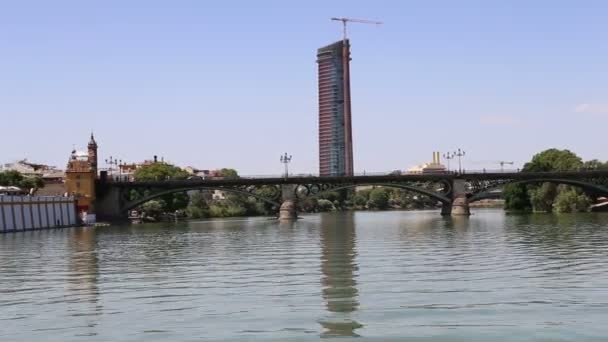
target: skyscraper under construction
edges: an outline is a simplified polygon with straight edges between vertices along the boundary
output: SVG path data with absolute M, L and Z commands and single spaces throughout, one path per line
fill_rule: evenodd
M 349 40 L 345 39 L 321 48 L 317 52 L 318 74 L 319 118 L 319 163 L 321 176 L 336 176 L 353 175 L 353 157 L 350 88 L 350 76 L 349 72 L 350 52 Z

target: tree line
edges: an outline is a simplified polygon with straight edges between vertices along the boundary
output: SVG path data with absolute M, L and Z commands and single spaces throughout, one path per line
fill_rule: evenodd
M 510 184 L 505 186 L 503 190 L 503 196 L 505 200 L 505 209 L 510 211 L 531 212 L 587 212 L 594 200 L 577 187 L 561 184 L 543 183 L 541 184 Z M 579 156 L 569 150 L 548 149 L 533 156 L 532 160 L 524 165 L 522 172 L 542 172 L 596 170 L 608 170 L 608 162 L 602 162 L 596 159 L 584 162 Z
M 43 188 L 44 184 L 42 178 L 38 177 L 26 177 L 17 171 L 13 170 L 8 170 L 6 171 L 0 172 L 0 186 L 15 186 L 22 189 L 27 190 Z

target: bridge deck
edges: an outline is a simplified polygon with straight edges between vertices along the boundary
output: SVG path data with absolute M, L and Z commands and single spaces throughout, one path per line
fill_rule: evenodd
M 307 177 L 248 178 L 224 179 L 186 180 L 176 180 L 133 182 L 106 182 L 107 186 L 131 188 L 146 188 L 150 187 L 161 188 L 202 187 L 238 186 L 257 185 L 305 184 L 317 183 L 338 184 L 364 184 L 419 181 L 419 182 L 460 179 L 475 180 L 499 180 L 503 179 L 518 180 L 545 179 L 582 179 L 604 177 L 608 177 L 608 169 L 598 171 L 578 171 L 556 172 L 514 172 L 474 173 L 447 173 L 386 175 L 352 176 L 328 177 L 311 176 Z

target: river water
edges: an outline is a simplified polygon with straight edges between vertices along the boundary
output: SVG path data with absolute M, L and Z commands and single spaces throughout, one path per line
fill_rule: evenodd
M 498 210 L 479 210 L 469 218 L 442 218 L 437 211 L 332 213 L 306 216 L 295 223 L 285 224 L 259 218 L 97 228 L 84 228 L 0 234 L 0 341 L 312 341 L 342 337 L 366 341 L 608 341 L 608 214 L 544 215 L 508 215 Z

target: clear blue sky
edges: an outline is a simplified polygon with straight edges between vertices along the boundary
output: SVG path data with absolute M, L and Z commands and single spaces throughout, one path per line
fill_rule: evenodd
M 467 168 L 499 167 L 491 161 L 510 160 L 523 164 L 536 152 L 549 147 L 569 148 L 585 158 L 608 159 L 605 144 L 608 114 L 608 1 L 299 1 L 62 1 L 0 1 L 0 163 L 23 158 L 64 167 L 73 144 L 84 149 L 91 129 L 97 136 L 102 160 L 110 155 L 135 162 L 156 154 L 182 166 L 191 165 L 203 168 L 233 167 L 245 174 L 280 173 L 279 155 L 286 151 L 293 154 L 293 172 L 314 172 L 318 171 L 316 49 L 340 38 L 340 25 L 328 19 L 336 16 L 384 20 L 384 26 L 351 24 L 354 151 L 356 171 L 404 169 L 431 159 L 431 152 L 465 148 Z

